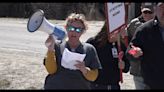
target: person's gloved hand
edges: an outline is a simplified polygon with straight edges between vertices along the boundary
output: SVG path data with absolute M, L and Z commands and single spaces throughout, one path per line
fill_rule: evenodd
M 138 47 L 131 45 L 131 48 L 128 52 L 129 54 L 136 58 L 137 58 L 143 55 L 143 54 L 142 50 Z

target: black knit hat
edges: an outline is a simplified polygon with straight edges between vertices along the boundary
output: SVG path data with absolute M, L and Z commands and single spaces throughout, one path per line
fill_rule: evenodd
M 154 3 L 142 3 L 141 6 L 141 12 L 148 11 L 154 12 Z
M 156 6 L 159 6 L 163 4 L 164 4 L 164 2 L 160 2 L 156 4 L 158 5 Z

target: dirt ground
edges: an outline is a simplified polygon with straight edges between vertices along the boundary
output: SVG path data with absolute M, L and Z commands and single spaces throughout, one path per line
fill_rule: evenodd
M 46 78 L 47 73 L 44 66 L 42 61 L 45 55 L 47 49 L 46 48 L 44 44 L 44 42 L 48 35 L 42 32 L 29 33 L 26 28 L 27 24 L 27 19 L 6 18 L 0 18 L 0 68 L 0 89 L 10 90 L 15 89 L 21 89 L 25 90 L 36 89 L 42 90 L 43 88 L 44 82 L 45 76 Z M 81 40 L 84 41 L 91 36 L 95 35 L 100 29 L 102 27 L 103 23 L 102 21 L 90 21 L 89 24 L 89 28 L 86 34 L 86 35 L 83 36 Z M 135 89 L 132 77 L 128 72 L 127 74 L 123 74 L 124 81 L 121 85 L 121 89 L 124 90 Z M 56 20 L 51 22 L 57 25 L 63 25 L 64 23 L 63 21 Z

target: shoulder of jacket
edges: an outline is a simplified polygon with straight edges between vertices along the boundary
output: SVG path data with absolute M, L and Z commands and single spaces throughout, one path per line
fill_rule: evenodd
M 86 47 L 92 47 L 93 45 L 89 43 L 83 42 L 82 41 L 82 45 Z
M 148 27 L 153 27 L 154 25 L 154 20 L 149 20 L 151 21 L 145 22 L 143 26 Z
M 131 23 L 139 22 L 139 19 L 137 18 L 133 18 L 135 19 L 131 20 Z
M 91 37 L 87 39 L 86 42 L 86 43 L 94 40 L 96 38 L 93 37 Z
M 87 50 L 95 49 L 94 45 L 91 45 L 93 44 L 83 42 L 82 44 L 84 49 Z

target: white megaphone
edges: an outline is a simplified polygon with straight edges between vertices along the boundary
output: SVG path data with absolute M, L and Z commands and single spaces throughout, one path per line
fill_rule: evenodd
M 32 15 L 28 21 L 27 28 L 29 32 L 34 32 L 38 30 L 38 31 L 42 31 L 48 33 L 50 35 L 52 34 L 55 40 L 60 40 L 60 41 L 64 39 L 66 34 L 64 30 L 65 29 L 59 26 L 56 26 L 47 21 L 48 20 L 44 17 L 44 13 L 43 10 L 38 9 L 40 10 L 37 11 L 33 14 Z

